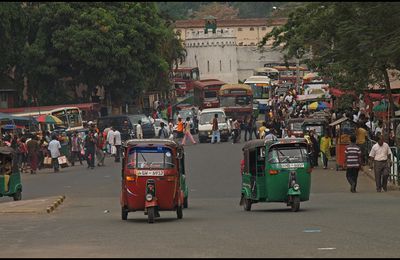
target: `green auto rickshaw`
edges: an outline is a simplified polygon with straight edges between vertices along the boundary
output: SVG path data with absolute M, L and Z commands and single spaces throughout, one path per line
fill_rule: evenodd
M 4 196 L 8 196 L 13 197 L 14 201 L 21 200 L 22 196 L 22 188 L 20 172 L 18 166 L 16 158 L 16 154 L 13 148 L 7 147 L 0 147 L 0 197 Z
M 295 138 L 291 139 L 263 140 L 254 140 L 246 142 L 243 148 L 244 159 L 242 161 L 242 184 L 240 205 L 244 205 L 244 210 L 250 211 L 252 203 L 265 202 L 283 202 L 292 207 L 292 211 L 298 211 L 300 207 L 300 202 L 309 200 L 311 181 L 311 176 L 310 174 L 312 170 L 310 162 L 310 147 L 304 138 Z

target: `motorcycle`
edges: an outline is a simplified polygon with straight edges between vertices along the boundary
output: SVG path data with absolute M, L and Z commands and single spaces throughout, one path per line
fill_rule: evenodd
M 241 136 L 241 130 L 239 129 L 233 129 L 231 134 L 232 140 L 233 143 L 237 143 L 240 142 Z

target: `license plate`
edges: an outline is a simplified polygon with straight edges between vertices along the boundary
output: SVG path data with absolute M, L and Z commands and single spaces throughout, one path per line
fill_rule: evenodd
M 137 170 L 137 175 L 140 176 L 164 176 L 164 171 L 156 170 L 139 170 L 138 172 Z
M 279 166 L 282 168 L 302 168 L 304 167 L 304 163 L 283 163 Z

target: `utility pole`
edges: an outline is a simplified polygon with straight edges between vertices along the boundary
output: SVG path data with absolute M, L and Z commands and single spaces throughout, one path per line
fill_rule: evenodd
M 296 52 L 297 55 L 296 58 L 297 58 L 296 67 L 296 93 L 299 93 L 300 88 L 299 85 L 299 80 L 300 82 L 299 77 L 300 79 L 299 74 L 299 53 L 297 49 Z

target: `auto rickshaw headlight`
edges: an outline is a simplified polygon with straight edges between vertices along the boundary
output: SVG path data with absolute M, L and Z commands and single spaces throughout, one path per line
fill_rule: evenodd
M 300 189 L 300 188 L 299 184 L 294 184 L 293 187 L 294 190 L 296 191 Z
M 149 201 L 151 201 L 153 198 L 152 194 L 147 194 L 146 196 L 146 200 Z

